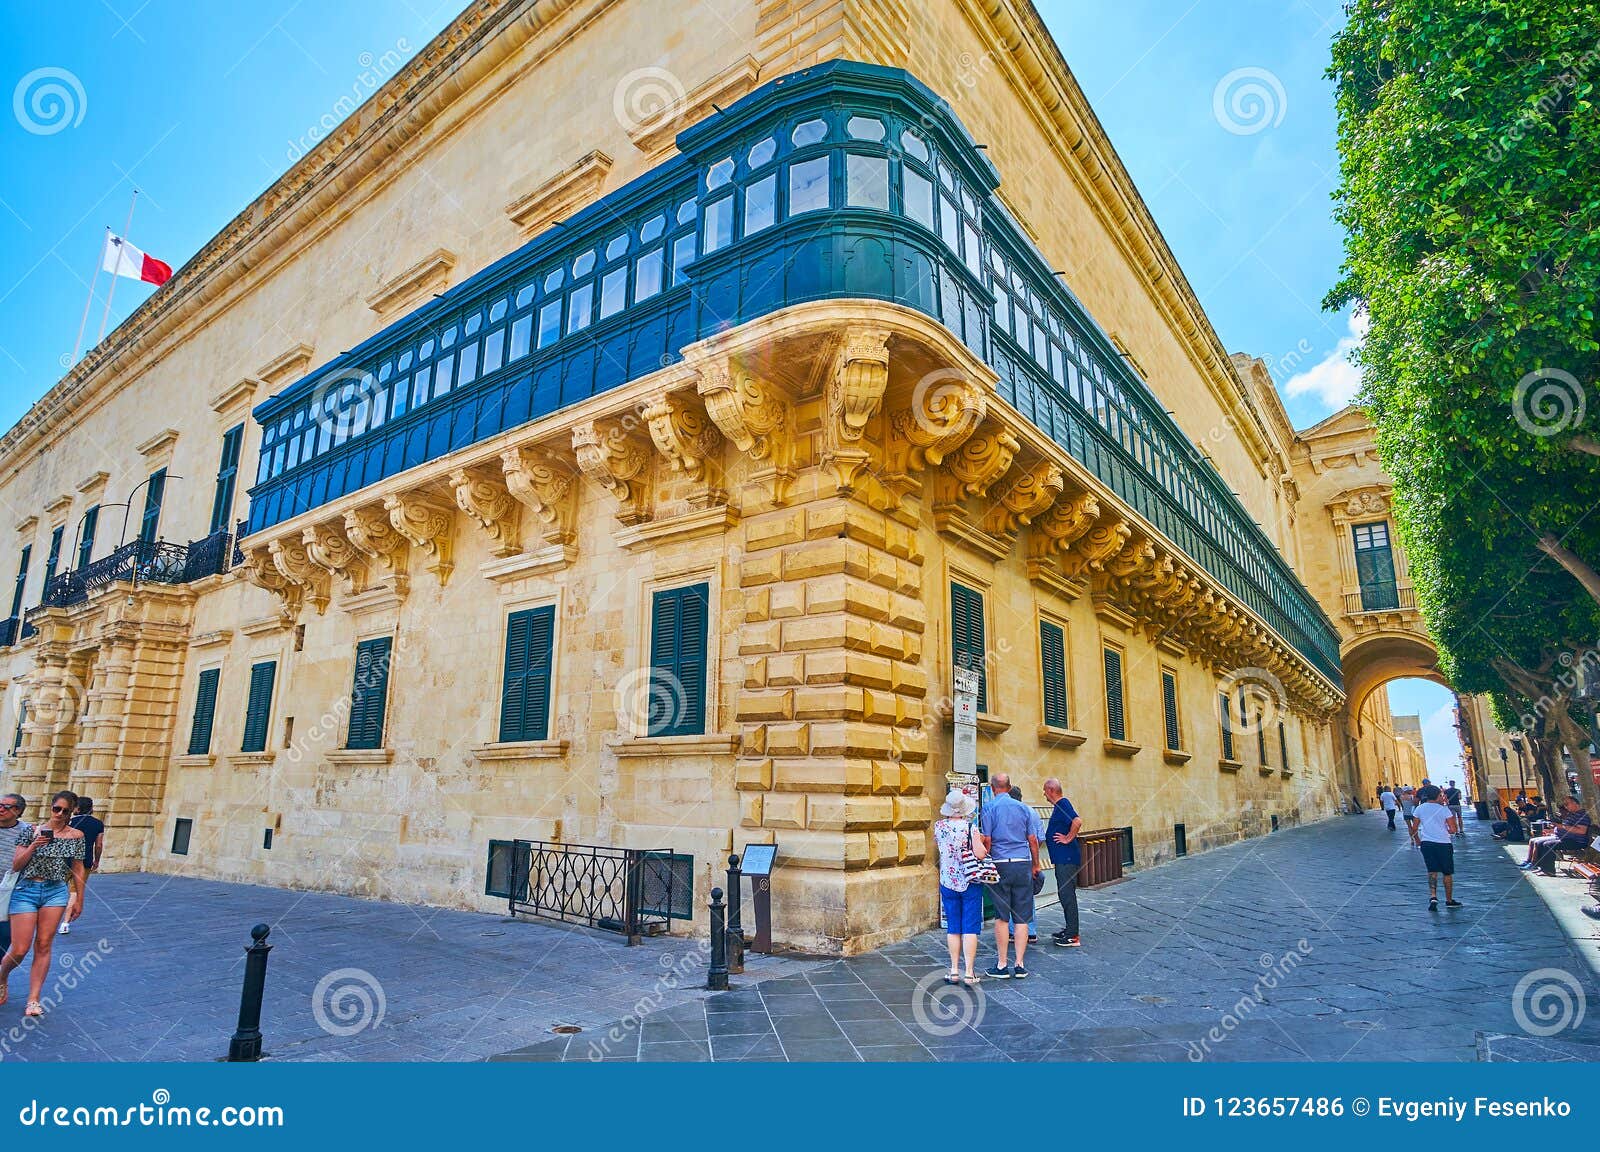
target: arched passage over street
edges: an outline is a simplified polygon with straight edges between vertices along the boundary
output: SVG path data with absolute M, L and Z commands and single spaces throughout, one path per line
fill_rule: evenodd
M 1409 631 L 1375 633 L 1350 642 L 1341 654 L 1341 665 L 1347 696 L 1346 718 L 1352 735 L 1359 737 L 1362 711 L 1372 693 L 1389 681 L 1404 678 L 1426 679 L 1454 690 L 1438 668 L 1437 648 L 1425 637 Z

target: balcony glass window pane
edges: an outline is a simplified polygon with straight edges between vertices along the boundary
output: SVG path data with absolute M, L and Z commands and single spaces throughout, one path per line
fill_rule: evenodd
M 924 162 L 929 161 L 929 151 L 925 142 L 910 129 L 903 131 L 900 137 L 902 152 Z
M 747 236 L 773 225 L 776 217 L 776 174 L 772 173 L 754 182 L 745 191 L 743 234 Z
M 483 318 L 481 313 L 474 315 L 467 320 L 464 326 L 464 332 L 466 336 L 470 337 L 475 335 L 480 329 L 482 324 Z
M 618 259 L 626 253 L 630 243 L 628 235 L 624 233 L 613 238 L 608 242 L 605 252 L 605 258 L 608 263 Z
M 518 292 L 515 301 L 515 308 L 520 309 L 524 308 L 531 304 L 533 300 L 535 292 L 535 285 L 531 283 L 522 287 Z
M 805 212 L 829 208 L 829 158 L 825 155 L 791 165 L 789 171 L 789 215 L 794 216 Z
M 537 346 L 542 349 L 557 341 L 561 334 L 561 317 L 562 301 L 559 296 L 550 300 L 541 307 L 538 314 L 538 329 Z
M 288 451 L 284 466 L 286 469 L 294 467 L 298 464 L 300 457 L 301 442 L 299 436 L 287 443 Z
M 532 318 L 531 314 L 519 318 L 511 325 L 510 346 L 507 359 L 513 361 L 527 355 L 530 349 L 531 338 Z
M 546 275 L 543 282 L 543 291 L 547 293 L 555 291 L 564 283 L 565 275 L 564 268 L 558 267 Z
M 451 391 L 454 362 L 454 355 L 449 355 L 441 358 L 435 365 L 434 376 L 433 395 L 436 397 Z
M 672 283 L 676 286 L 687 282 L 688 278 L 686 270 L 687 265 L 696 259 L 696 236 L 692 233 L 680 237 L 674 241 L 672 255 Z
M 855 115 L 849 118 L 846 125 L 847 133 L 851 138 L 876 142 L 884 139 L 885 131 L 883 123 L 877 118 Z
M 489 323 L 495 323 L 503 319 L 507 311 L 507 305 L 506 301 L 502 299 L 495 302 L 490 309 L 489 318 Z
M 826 126 L 824 121 L 820 119 L 811 119 L 797 124 L 791 136 L 791 140 L 794 146 L 799 147 L 819 142 L 825 138 L 826 132 Z
M 846 201 L 847 205 L 885 210 L 889 207 L 887 158 L 849 153 L 846 158 Z
M 501 366 L 503 357 L 504 329 L 495 329 L 486 336 L 483 343 L 482 370 L 485 374 L 495 371 Z
M 734 167 L 732 158 L 724 158 L 711 165 L 707 172 L 706 187 L 708 191 L 715 190 L 728 184 L 732 178 Z
M 703 251 L 709 254 L 727 245 L 732 239 L 732 196 L 727 196 L 706 206 L 704 212 L 703 237 Z
M 458 355 L 458 363 L 457 378 L 458 384 L 463 386 L 470 383 L 476 378 L 477 368 L 478 345 L 474 342 L 463 346 Z
M 776 144 L 773 138 L 769 137 L 755 144 L 748 152 L 746 162 L 749 169 L 753 170 L 759 168 L 772 160 L 776 152 Z
M 609 272 L 602 278 L 600 296 L 600 318 L 604 319 L 619 312 L 626 306 L 627 266 L 623 265 Z
M 568 333 L 576 332 L 588 326 L 592 319 L 593 297 L 593 283 L 583 285 L 571 291 L 568 296 L 569 309 L 568 314 Z
M 588 274 L 595 267 L 595 252 L 591 250 L 583 253 L 573 261 L 572 270 L 574 277 L 582 277 Z
M 939 229 L 942 240 L 951 251 L 959 254 L 959 236 L 960 222 L 956 205 L 948 196 L 940 195 Z
M 697 211 L 697 202 L 693 199 L 689 199 L 679 206 L 676 215 L 677 223 L 686 224 L 693 220 Z
M 663 235 L 666 223 L 664 214 L 658 213 L 645 223 L 641 229 L 640 236 L 641 243 L 647 243 Z
M 663 266 L 663 250 L 658 248 L 642 254 L 635 263 L 635 282 L 634 297 L 635 301 L 641 301 L 656 295 L 661 290 Z
M 972 272 L 981 279 L 982 273 L 982 263 L 981 248 L 977 231 L 971 224 L 964 221 L 962 227 L 964 242 L 964 261 Z
M 397 365 L 397 369 L 401 372 L 407 371 L 411 366 L 413 362 L 413 351 L 407 350 L 400 355 Z
M 954 192 L 955 190 L 955 182 L 952 173 L 946 164 L 941 160 L 937 167 L 938 177 L 939 181 L 944 188 Z
M 370 422 L 371 428 L 376 428 L 382 425 L 386 417 L 386 405 L 389 389 L 385 386 L 379 388 L 373 395 Z M 311 440 L 315 434 L 314 428 L 308 434 L 307 442 L 309 448 Z
M 996 295 L 993 309 L 994 319 L 998 327 L 1005 332 L 1010 333 L 1010 300 L 1002 291 Z
M 907 217 L 923 225 L 931 230 L 935 227 L 932 182 L 909 167 L 902 167 L 903 195 L 904 212 Z
M 412 377 L 413 381 L 412 404 L 415 409 L 430 400 L 431 368 L 423 368 Z M 337 435 L 336 443 L 340 441 Z
M 976 202 L 968 189 L 962 187 L 960 193 L 962 205 L 965 212 L 970 216 L 977 216 L 977 210 Z
M 393 390 L 393 400 L 391 408 L 392 416 L 398 417 L 407 412 L 409 391 L 409 379 L 403 377 L 395 383 Z M 326 436 L 324 436 L 324 448 L 325 446 Z

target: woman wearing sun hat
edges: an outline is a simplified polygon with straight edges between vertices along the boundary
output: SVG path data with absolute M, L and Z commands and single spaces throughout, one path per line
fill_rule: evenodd
M 969 877 L 968 858 L 985 859 L 988 851 L 981 837 L 974 836 L 973 816 L 977 808 L 975 799 L 962 790 L 953 789 L 947 795 L 933 830 L 939 856 L 940 894 L 946 920 L 950 962 L 946 983 L 953 985 L 962 982 L 960 967 L 964 960 L 964 983 L 970 987 L 977 981 L 974 969 L 979 935 L 982 931 L 983 887 Z

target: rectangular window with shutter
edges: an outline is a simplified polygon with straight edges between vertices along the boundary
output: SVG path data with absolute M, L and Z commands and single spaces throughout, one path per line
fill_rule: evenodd
M 247 699 L 247 707 L 241 751 L 247 753 L 265 751 L 270 719 L 276 668 L 276 661 L 263 661 L 252 664 Z
M 982 593 L 955 582 L 951 582 L 951 628 L 953 665 L 977 673 L 979 680 L 977 706 L 979 713 L 988 713 L 984 605 Z
M 31 560 L 32 545 L 22 547 L 20 555 L 18 568 L 15 580 L 11 608 L 9 616 L 13 618 L 19 617 L 22 611 L 26 582 Z
M 220 668 L 209 668 L 199 672 L 196 700 L 188 746 L 188 755 L 205 755 L 210 753 L 214 723 L 215 707 L 220 676 Z
M 1281 719 L 1278 723 L 1278 740 L 1280 748 L 1280 769 L 1286 771 L 1290 768 L 1285 723 Z
M 164 467 L 151 474 L 147 482 L 139 536 L 140 541 L 146 544 L 154 543 L 158 537 L 167 471 Z
M 1109 738 L 1118 741 L 1126 741 L 1127 733 L 1123 676 L 1123 656 L 1120 650 L 1106 645 L 1103 652 L 1106 705 L 1107 733 Z
M 80 536 L 76 566 L 80 569 L 87 566 L 92 560 L 96 539 L 100 506 L 96 505 L 87 509 L 82 519 L 79 531 Z
M 507 624 L 499 736 L 500 742 L 540 741 L 548 739 L 552 680 L 554 605 L 548 605 L 510 613 Z
M 47 589 L 51 581 L 58 573 L 60 557 L 64 539 L 65 525 L 58 525 L 52 531 L 45 570 L 44 583 Z
M 346 749 L 373 750 L 383 747 L 383 739 L 392 641 L 392 637 L 384 636 L 361 641 L 357 646 Z
M 1257 737 L 1259 765 L 1263 768 L 1271 767 L 1268 757 L 1267 741 L 1263 714 L 1258 714 Z
M 28 711 L 28 702 L 24 700 L 19 703 L 17 723 L 11 748 L 12 755 L 16 755 L 20 748 L 24 737 Z
M 1232 717 L 1232 706 L 1231 699 L 1228 693 L 1222 691 L 1219 695 L 1219 716 L 1221 739 L 1222 758 L 1232 762 L 1235 758 Z
M 1043 717 L 1045 726 L 1064 729 L 1071 727 L 1067 696 L 1064 628 L 1042 618 L 1039 623 L 1040 651 L 1040 671 L 1043 700 Z
M 647 710 L 647 731 L 650 736 L 704 735 L 706 726 L 707 632 L 709 617 L 709 584 L 701 583 L 691 586 L 657 591 L 653 594 L 650 652 L 651 664 Z
M 1363 611 L 1389 610 L 1398 607 L 1397 584 L 1388 522 L 1376 522 L 1352 526 L 1356 565 Z
M 215 485 L 209 532 L 215 533 L 231 526 L 239 461 L 244 428 L 242 423 L 228 430 L 223 437 L 219 467 Z
M 1175 672 L 1170 669 L 1162 669 L 1161 676 L 1165 745 L 1168 750 L 1180 751 L 1182 747 L 1182 740 Z

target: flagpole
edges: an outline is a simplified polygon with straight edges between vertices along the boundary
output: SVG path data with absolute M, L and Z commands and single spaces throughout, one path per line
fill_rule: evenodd
M 113 271 L 111 283 L 102 317 L 97 344 L 104 337 L 105 329 L 111 308 L 116 284 L 118 277 L 117 273 Z M 138 189 L 134 188 L 127 217 L 121 238 L 124 242 L 128 241 L 131 228 L 131 222 L 138 193 Z
M 96 262 L 84 308 L 69 368 L 77 362 L 94 292 L 103 263 L 106 248 L 109 244 L 110 232 L 109 226 L 106 226 L 102 244 L 101 253 Z

